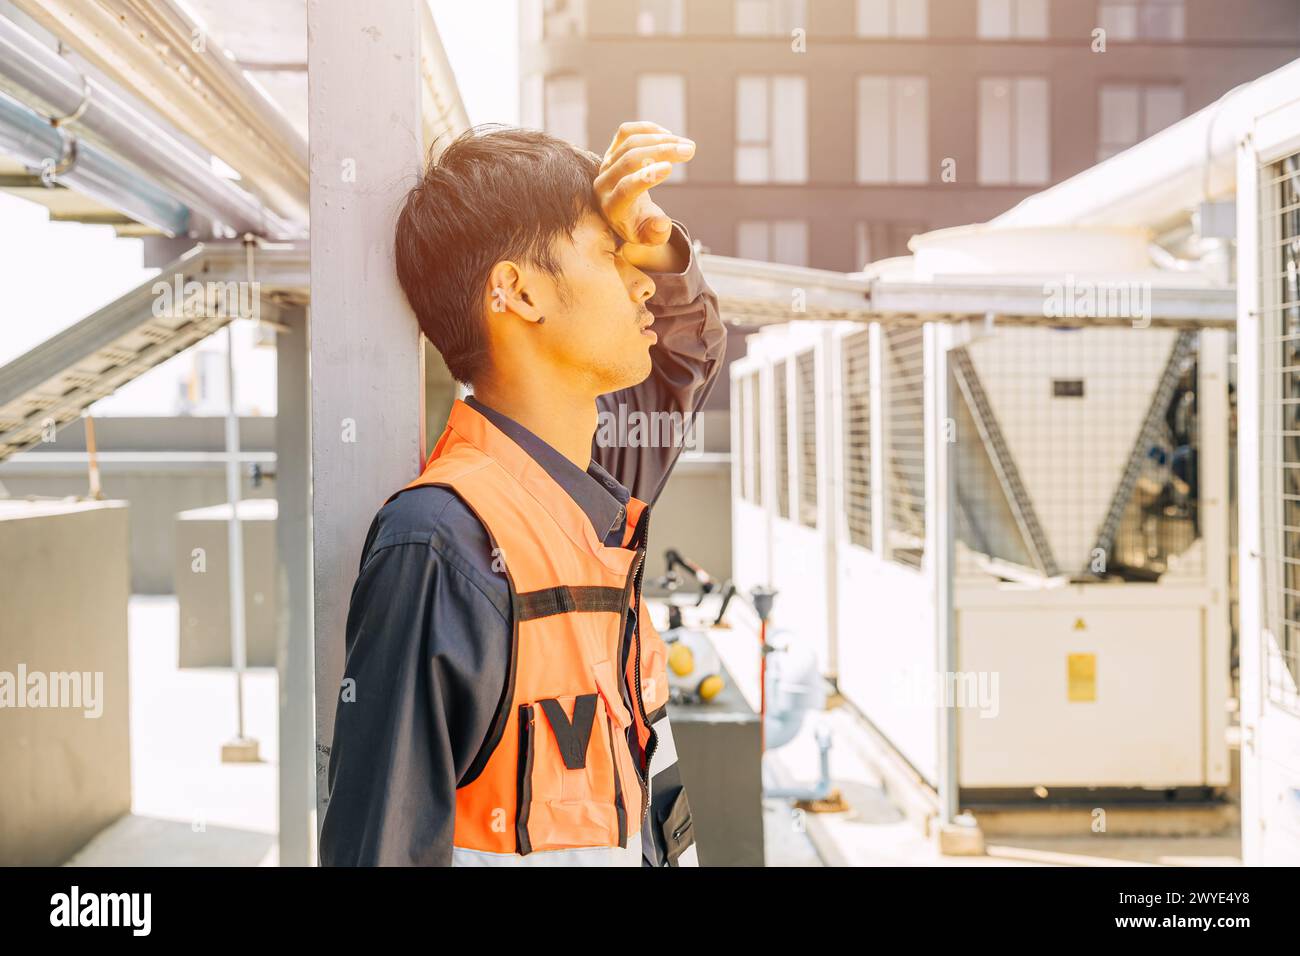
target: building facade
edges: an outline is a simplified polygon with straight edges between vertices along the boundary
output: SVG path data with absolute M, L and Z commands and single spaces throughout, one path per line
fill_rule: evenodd
M 1300 55 L 1300 0 L 521 0 L 521 119 L 601 153 L 619 122 L 632 117 L 654 120 L 697 141 L 697 157 L 660 189 L 665 208 L 689 221 L 692 234 L 712 253 L 854 272 L 869 261 L 906 253 L 906 241 L 915 233 L 994 217 L 1030 194 L 1094 164 Z

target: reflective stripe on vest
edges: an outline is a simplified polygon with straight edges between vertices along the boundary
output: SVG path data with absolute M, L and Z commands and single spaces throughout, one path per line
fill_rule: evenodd
M 506 687 L 487 740 L 458 787 L 454 839 L 455 865 L 613 865 L 640 860 L 640 830 L 649 808 L 649 766 L 629 747 L 628 730 L 633 727 L 642 752 L 655 761 L 658 738 L 648 718 L 667 703 L 666 650 L 638 596 L 649 508 L 635 496 L 629 500 L 623 547 L 604 546 L 581 507 L 525 450 L 459 398 L 422 474 L 405 487 L 434 484 L 450 487 L 476 515 L 491 538 L 493 570 L 507 576 L 512 612 L 512 650 Z M 625 670 L 619 671 L 628 613 L 638 615 Z M 634 705 L 630 713 L 623 700 L 623 682 Z

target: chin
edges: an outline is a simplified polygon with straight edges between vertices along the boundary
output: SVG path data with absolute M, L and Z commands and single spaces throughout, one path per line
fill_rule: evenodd
M 608 387 L 606 391 L 615 391 L 637 385 L 646 380 L 654 367 L 647 351 L 643 351 L 642 355 L 615 370 L 611 370 L 612 374 L 608 378 Z

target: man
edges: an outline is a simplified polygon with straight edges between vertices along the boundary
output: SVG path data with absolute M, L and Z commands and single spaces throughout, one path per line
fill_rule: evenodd
M 473 395 L 458 401 L 422 475 L 388 499 L 371 524 L 352 595 L 346 637 L 345 692 L 338 705 L 319 850 L 323 865 L 692 865 L 697 862 L 689 804 L 678 773 L 668 718 L 665 650 L 640 599 L 650 509 L 681 450 L 682 442 L 630 441 L 606 427 L 656 412 L 690 422 L 712 390 L 721 367 L 726 334 L 685 230 L 650 199 L 648 191 L 694 154 L 694 143 L 650 122 L 623 123 L 602 158 L 535 130 L 473 129 L 452 142 L 407 198 L 396 231 L 397 273 L 423 331 Z

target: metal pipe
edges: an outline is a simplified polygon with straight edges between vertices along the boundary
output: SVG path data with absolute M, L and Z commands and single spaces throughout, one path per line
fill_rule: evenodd
M 231 76 L 226 52 L 177 8 L 143 11 L 127 0 L 15 0 L 15 5 L 42 26 L 63 39 L 116 82 L 146 100 L 167 122 L 237 170 L 248 188 L 264 198 L 273 211 L 293 222 L 305 223 L 308 218 L 307 147 L 263 91 L 240 73 Z
M 250 232 L 280 238 L 303 233 L 302 227 L 287 223 L 267 210 L 256 197 L 213 172 L 208 157 L 198 155 L 111 88 L 84 76 L 74 65 L 7 19 L 0 17 L 0 88 L 45 114 L 47 119 L 61 119 L 60 127 L 77 129 L 79 139 L 91 139 L 141 170 L 199 214 L 238 233 Z
M 184 235 L 188 229 L 191 214 L 187 207 L 93 145 L 72 139 L 25 105 L 0 92 L 0 152 L 11 155 L 35 171 L 43 171 L 48 182 L 72 188 L 170 236 Z M 68 145 L 75 141 L 75 154 L 69 154 Z
M 243 679 L 246 663 L 244 570 L 243 539 L 239 508 L 241 491 L 238 460 L 240 443 L 238 415 L 236 410 L 233 327 L 233 322 L 226 326 L 226 371 L 228 398 L 225 426 L 227 494 L 231 510 L 228 528 L 229 607 L 231 630 L 232 667 L 235 673 L 237 705 L 237 740 L 245 741 Z

